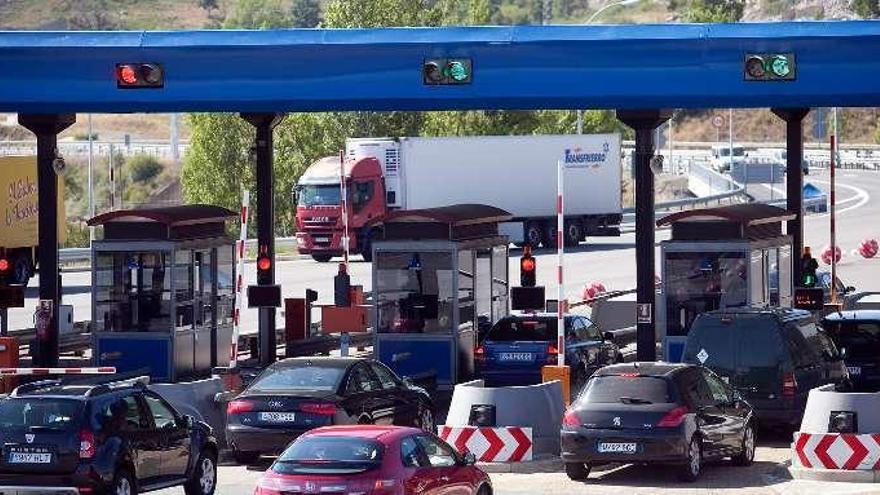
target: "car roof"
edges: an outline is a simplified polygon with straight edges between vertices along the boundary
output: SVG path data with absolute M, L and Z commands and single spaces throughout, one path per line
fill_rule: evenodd
M 644 376 L 669 376 L 685 369 L 697 367 L 696 365 L 684 363 L 654 362 L 633 362 L 608 365 L 596 371 L 595 376 L 614 376 L 629 373 L 637 373 Z
M 805 310 L 789 308 L 761 306 L 742 306 L 715 310 L 703 313 L 703 315 L 713 316 L 734 315 L 765 315 L 774 316 L 778 318 L 787 320 L 807 318 L 813 316 L 810 312 Z
M 880 310 L 849 310 L 847 311 L 843 311 L 831 313 L 824 317 L 824 321 L 843 321 L 847 320 L 856 321 L 875 321 L 880 322 Z
M 79 383 L 71 384 L 66 384 L 56 379 L 52 379 L 26 383 L 16 387 L 8 398 L 28 398 L 87 399 L 114 392 L 141 390 L 146 390 L 146 384 L 138 381 L 132 382 L 127 380 L 88 384 Z
M 367 362 L 371 360 L 365 358 L 351 357 L 308 356 L 310 357 L 297 357 L 284 359 L 275 363 L 275 367 L 290 367 L 313 366 L 346 369 L 359 362 Z
M 307 432 L 302 436 L 336 436 L 380 440 L 392 440 L 406 436 L 425 432 L 416 428 L 408 427 L 375 425 L 340 425 L 336 426 L 320 427 Z

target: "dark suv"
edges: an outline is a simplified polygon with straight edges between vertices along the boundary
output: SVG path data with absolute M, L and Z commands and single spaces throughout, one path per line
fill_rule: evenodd
M 740 393 L 754 408 L 758 420 L 763 423 L 791 427 L 800 423 L 810 389 L 827 384 L 833 384 L 843 387 L 848 386 L 848 375 L 842 359 L 831 339 L 818 327 L 812 315 L 808 311 L 776 308 L 749 308 L 745 307 L 713 311 L 699 315 L 690 329 L 684 351 L 683 362 L 701 364 L 713 370 Z
M 55 494 L 72 495 L 95 494 L 129 495 L 183 484 L 186 495 L 212 495 L 216 484 L 217 444 L 208 425 L 180 414 L 161 397 L 141 384 L 63 385 L 56 380 L 22 385 L 0 403 L 0 429 L 3 445 L 0 460 L 0 491 L 3 495 L 22 494 Z
M 855 391 L 862 392 L 880 392 L 880 310 L 856 310 L 831 313 L 826 316 L 822 323 L 824 328 L 840 350 L 849 372 Z

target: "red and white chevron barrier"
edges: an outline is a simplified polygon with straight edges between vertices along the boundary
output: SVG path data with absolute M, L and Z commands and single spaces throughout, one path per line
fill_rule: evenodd
M 813 469 L 840 470 L 880 470 L 880 434 L 802 433 L 798 432 L 794 437 L 794 451 L 793 462 L 803 468 Z
M 459 453 L 472 452 L 480 462 L 519 462 L 532 460 L 532 429 L 527 427 L 485 427 L 463 426 L 444 426 L 438 427 L 440 437 L 455 448 Z
M 67 375 L 106 374 L 116 374 L 116 367 L 86 367 L 84 368 L 0 368 L 0 375 Z

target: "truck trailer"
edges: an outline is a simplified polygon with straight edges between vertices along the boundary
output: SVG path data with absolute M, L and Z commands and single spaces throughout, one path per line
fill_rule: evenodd
M 590 236 L 617 236 L 622 215 L 621 196 L 621 140 L 618 134 L 591 135 L 497 136 L 421 138 L 360 138 L 347 140 L 344 173 L 340 174 L 340 157 L 328 157 L 318 160 L 304 172 L 295 188 L 298 251 L 322 262 L 343 254 L 344 223 L 342 217 L 340 177 L 345 176 L 348 204 L 348 233 L 350 254 L 360 253 L 370 261 L 375 222 L 389 211 L 420 209 L 458 204 L 481 203 L 504 209 L 513 215 L 512 221 L 501 225 L 501 230 L 517 245 L 556 246 L 557 163 L 564 165 L 565 244 L 572 247 Z

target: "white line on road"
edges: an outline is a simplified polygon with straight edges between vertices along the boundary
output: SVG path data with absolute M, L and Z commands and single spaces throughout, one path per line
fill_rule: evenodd
M 858 187 L 838 182 L 836 186 L 853 191 L 856 195 L 855 197 L 858 201 L 852 205 L 837 211 L 836 214 L 840 214 L 860 208 L 870 201 L 870 194 L 865 190 Z M 812 219 L 827 217 L 830 213 L 822 213 L 824 214 L 808 216 L 805 218 Z M 829 181 L 814 179 L 814 182 L 830 185 Z M 838 200 L 837 205 L 844 203 Z

